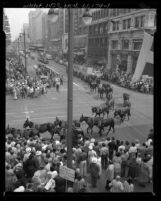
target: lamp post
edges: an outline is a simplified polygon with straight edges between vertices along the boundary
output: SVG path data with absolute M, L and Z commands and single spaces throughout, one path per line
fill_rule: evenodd
M 67 68 L 68 72 L 68 103 L 67 118 L 68 124 L 67 141 L 67 166 L 68 168 L 72 168 L 72 131 L 73 113 L 73 54 L 72 56 L 73 50 L 73 9 L 69 7 L 68 12 L 69 25 L 68 40 L 68 70 Z M 58 15 L 59 15 L 56 9 L 50 9 L 48 13 L 49 19 L 50 17 L 51 22 L 56 22 L 57 18 L 58 20 Z M 83 16 L 82 15 L 85 24 L 88 25 L 90 22 L 91 24 L 92 16 L 87 9 Z
M 26 36 L 25 31 L 22 33 L 20 33 L 20 38 L 23 34 L 24 40 L 24 47 L 25 61 L 25 77 L 27 74 L 27 65 L 26 52 L 26 38 L 25 40 Z

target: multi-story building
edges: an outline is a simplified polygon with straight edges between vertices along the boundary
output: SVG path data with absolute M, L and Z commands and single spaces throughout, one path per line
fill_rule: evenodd
M 37 9 L 34 11 L 30 11 L 29 14 L 29 27 L 30 37 L 32 44 L 39 44 L 39 45 L 41 44 L 42 46 L 43 33 L 42 26 L 43 28 L 42 24 L 42 20 L 43 12 L 42 13 L 41 9 Z
M 85 51 L 83 52 L 87 52 L 87 44 L 88 30 L 88 26 L 85 25 L 82 20 L 82 16 L 84 12 L 85 9 L 81 8 L 82 9 L 74 9 L 73 12 L 73 22 L 74 20 L 73 27 L 73 31 L 74 39 L 73 46 L 74 50 L 76 50 L 80 51 L 81 49 Z M 68 49 L 68 31 L 69 27 L 68 16 L 68 9 L 64 9 L 63 11 L 64 25 L 64 30 L 63 37 L 62 42 L 63 40 L 62 46 L 63 52 L 66 53 Z
M 144 37 L 144 31 L 148 32 L 148 33 L 152 34 L 155 32 L 156 28 L 156 10 L 154 9 L 109 9 L 109 23 L 110 27 L 108 33 L 109 43 L 108 60 L 108 64 L 107 66 L 109 69 L 118 66 L 129 73 L 133 73 L 135 70 L 138 58 Z
M 7 15 L 5 15 L 4 11 L 3 13 L 3 31 L 5 32 L 6 36 L 6 47 L 11 44 L 11 37 L 10 28 L 9 21 Z
M 92 12 L 92 22 L 90 26 L 89 24 L 88 42 L 88 53 L 87 58 L 89 63 L 93 63 L 98 62 L 105 64 L 107 64 L 108 60 L 108 40 L 109 22 L 108 20 L 109 16 L 109 9 L 93 9 Z
M 42 43 L 46 50 L 48 47 L 48 15 L 45 13 L 43 13 L 42 18 Z
M 89 27 L 88 42 L 88 60 L 93 62 L 98 61 L 103 59 L 108 69 L 116 67 L 118 65 L 126 71 L 129 72 L 134 72 L 142 44 L 144 36 L 144 31 L 152 33 L 156 30 L 156 9 L 95 9 L 92 14 L 92 22 Z
M 58 12 L 59 12 L 58 16 L 58 20 L 54 22 L 49 19 L 48 20 L 48 37 L 50 45 L 49 46 L 51 47 L 49 47 L 53 52 L 61 54 L 62 48 L 62 38 L 64 30 L 63 14 L 64 16 L 63 11 L 65 9 L 59 9 Z

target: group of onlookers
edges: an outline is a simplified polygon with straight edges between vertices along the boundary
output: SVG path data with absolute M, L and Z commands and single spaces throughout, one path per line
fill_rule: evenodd
M 7 70 L 6 68 L 6 92 L 8 95 L 12 95 L 15 100 L 20 99 L 18 98 L 23 98 L 32 97 L 30 98 L 41 96 L 39 95 L 46 94 L 47 92 L 47 88 L 49 88 L 57 86 L 59 83 L 57 80 L 58 76 L 57 76 L 52 72 L 50 72 L 50 74 L 45 73 L 47 72 L 47 69 L 43 68 L 40 68 L 40 70 L 41 76 L 37 75 L 34 77 L 29 76 L 29 74 L 27 73 L 25 73 L 25 69 L 23 65 L 18 62 L 17 59 L 11 59 L 9 65 Z M 62 77 L 58 80 L 60 80 L 60 84 L 63 84 L 63 79 Z M 47 74 L 47 76 L 43 76 L 41 75 L 46 75 Z
M 10 134 L 6 136 L 5 149 L 5 179 L 6 191 L 19 192 L 90 192 L 90 188 L 94 188 L 99 187 L 99 181 L 105 178 L 104 188 L 109 192 L 134 192 L 137 183 L 144 188 L 148 183 L 152 182 L 153 176 L 153 129 L 146 141 L 142 144 L 138 139 L 134 142 L 123 141 L 117 140 L 113 137 L 97 141 L 93 138 L 92 139 L 86 138 L 84 142 L 79 146 L 72 148 L 72 167 L 75 171 L 75 178 L 74 183 L 71 182 L 70 188 L 66 189 L 66 180 L 60 176 L 59 171 L 60 166 L 67 166 L 67 154 L 66 139 L 55 138 L 54 140 L 48 140 L 38 136 L 30 137 L 14 136 Z
M 133 75 L 132 73 L 127 73 L 123 71 L 116 70 L 112 70 L 114 71 L 111 71 L 104 73 L 104 79 L 110 81 L 119 85 L 123 87 L 139 91 L 139 92 L 148 93 L 153 93 L 153 80 L 151 79 L 142 79 L 142 77 L 139 81 L 131 83 Z

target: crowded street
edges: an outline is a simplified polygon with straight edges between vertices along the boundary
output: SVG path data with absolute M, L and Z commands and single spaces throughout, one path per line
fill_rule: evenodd
M 97 193 L 102 192 L 106 193 L 125 192 L 153 192 L 153 114 L 153 106 L 154 102 L 153 97 L 153 76 L 148 72 L 151 72 L 151 66 L 147 68 L 147 75 L 143 73 L 145 69 L 139 70 L 139 65 L 145 68 L 146 60 L 142 64 L 139 58 L 136 64 L 136 69 L 133 73 L 128 66 L 130 62 L 128 58 L 127 71 L 124 64 L 119 63 L 123 57 L 110 64 L 111 69 L 107 68 L 106 64 L 90 63 L 87 57 L 75 57 L 70 48 L 68 57 L 63 56 L 59 53 L 49 51 L 50 47 L 32 45 L 32 42 L 26 50 L 25 31 L 22 34 L 25 39 L 21 41 L 19 36 L 18 42 L 15 42 L 18 54 L 11 53 L 6 56 L 6 115 L 5 167 L 6 192 L 52 192 Z M 46 19 L 51 20 L 49 15 L 53 15 L 53 11 L 49 9 Z M 25 51 L 20 51 L 20 42 L 25 46 Z M 145 35 L 152 44 L 152 37 Z M 32 12 L 42 12 L 41 11 L 30 11 L 32 17 Z M 140 52 L 144 52 L 143 47 Z M 148 63 L 153 64 L 152 60 Z M 69 88 L 70 83 L 73 87 Z M 143 40 L 143 44 L 147 43 Z

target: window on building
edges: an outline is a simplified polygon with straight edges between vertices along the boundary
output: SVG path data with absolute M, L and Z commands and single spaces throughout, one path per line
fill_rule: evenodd
M 111 43 L 111 48 L 114 49 L 118 49 L 118 40 L 112 40 Z
M 136 16 L 135 21 L 135 28 L 139 28 L 139 21 L 140 21 L 138 16 L 137 18 Z
M 98 34 L 98 26 L 96 26 L 95 29 L 95 34 Z
M 104 45 L 106 48 L 107 44 L 107 38 L 105 38 Z
M 145 16 L 141 16 L 141 20 L 140 27 L 144 27 L 145 20 Z
M 131 19 L 126 20 L 128 21 L 127 28 L 130 29 L 131 25 Z
M 118 20 L 116 23 L 116 30 L 119 30 L 119 26 L 120 22 Z
M 126 29 L 126 20 L 123 20 L 123 29 Z
M 112 30 L 115 31 L 116 29 L 116 22 L 114 22 L 112 23 L 113 27 L 112 25 Z
M 129 40 L 125 39 L 123 40 L 122 41 L 122 49 L 124 50 L 128 50 L 129 48 Z
M 142 41 L 143 43 L 142 39 L 137 39 L 133 40 L 133 50 L 140 50 L 142 45 Z
M 105 31 L 107 34 L 108 30 L 108 23 L 106 23 L 105 26 Z

